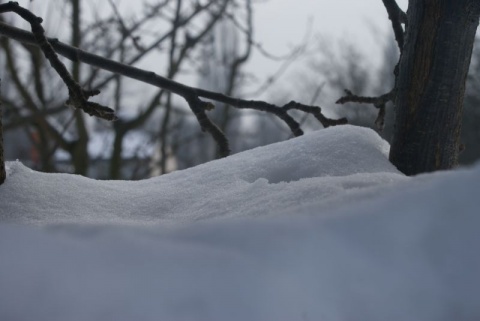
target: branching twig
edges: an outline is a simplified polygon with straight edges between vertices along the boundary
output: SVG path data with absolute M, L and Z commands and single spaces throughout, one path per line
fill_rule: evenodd
M 293 109 L 299 110 L 308 113 L 312 114 L 316 119 L 320 121 L 322 125 L 326 128 L 332 126 L 338 125 L 347 124 L 348 122 L 346 118 L 336 119 L 332 119 L 328 118 L 321 113 L 320 107 L 305 105 L 292 101 L 282 107 L 286 111 Z
M 55 39 L 47 39 L 43 34 L 43 27 L 41 35 L 43 37 L 42 46 L 50 48 L 49 56 L 53 56 L 54 50 L 61 55 L 73 61 L 80 61 L 105 70 L 147 83 L 169 91 L 184 98 L 197 118 L 202 130 L 209 132 L 216 141 L 220 149 L 220 155 L 225 156 L 229 154 L 228 140 L 215 124 L 211 122 L 205 112 L 213 107 L 212 103 L 201 100 L 203 98 L 223 103 L 239 109 L 251 109 L 273 113 L 287 124 L 294 135 L 298 136 L 303 134 L 299 123 L 286 112 L 295 109 L 311 114 L 315 117 L 326 127 L 346 123 L 346 119 L 333 120 L 322 115 L 320 107 L 304 105 L 293 101 L 281 107 L 261 101 L 249 101 L 235 98 L 219 93 L 188 86 L 182 84 L 145 70 L 119 63 L 65 44 Z M 0 34 L 25 43 L 38 45 L 35 35 L 26 31 L 0 23 Z M 86 101 L 85 94 L 90 94 L 80 89 L 79 85 L 74 82 L 70 78 L 66 78 L 67 85 L 72 86 L 71 93 L 71 101 L 83 109 L 86 105 L 89 112 L 98 111 L 97 104 Z M 16 3 L 0 4 L 0 12 L 12 11 L 16 10 L 27 16 L 28 10 L 21 8 Z M 108 113 L 104 116 L 113 115 L 110 109 L 99 109 Z M 41 19 L 31 14 L 35 20 Z M 54 55 L 53 62 L 59 59 Z M 68 74 L 62 63 L 64 71 L 61 72 Z M 6 5 L 11 10 L 5 10 Z
M 404 31 L 401 24 L 407 24 L 407 18 L 406 13 L 402 11 L 398 5 L 395 0 L 382 0 L 387 11 L 390 21 L 391 19 L 392 26 L 398 46 L 399 46 L 400 52 L 402 52 L 404 44 Z
M 90 115 L 109 120 L 113 120 L 116 118 L 113 110 L 108 107 L 101 105 L 97 103 L 88 101 L 88 98 L 99 92 L 94 92 L 84 91 L 76 81 L 74 81 L 64 64 L 60 61 L 54 49 L 45 35 L 45 31 L 41 25 L 43 20 L 32 13 L 28 10 L 22 7 L 16 2 L 9 2 L 5 4 L 0 4 L 0 13 L 13 12 L 17 14 L 25 20 L 30 23 L 35 42 L 42 50 L 45 56 L 49 61 L 52 66 L 57 72 L 69 89 L 69 97 L 67 104 L 82 110 Z
M 354 94 L 349 90 L 345 90 L 346 95 L 342 97 L 335 102 L 338 104 L 344 104 L 349 102 L 353 102 L 367 104 L 373 104 L 379 111 L 377 118 L 374 122 L 379 130 L 383 130 L 384 125 L 385 113 L 385 107 L 387 102 L 393 101 L 395 94 L 395 89 L 387 93 L 377 97 L 371 97 L 359 96 Z

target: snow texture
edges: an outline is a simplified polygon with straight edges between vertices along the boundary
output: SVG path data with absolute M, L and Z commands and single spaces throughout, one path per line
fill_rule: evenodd
M 383 320 L 480 320 L 480 257 L 476 252 L 480 243 L 479 191 L 480 187 L 480 167 L 406 178 L 387 161 L 388 144 L 371 130 L 350 126 L 323 130 L 284 142 L 252 150 L 190 169 L 138 182 L 93 180 L 74 175 L 37 173 L 16 162 L 8 162 L 8 179 L 0 190 L 0 320 L 326 320 Z

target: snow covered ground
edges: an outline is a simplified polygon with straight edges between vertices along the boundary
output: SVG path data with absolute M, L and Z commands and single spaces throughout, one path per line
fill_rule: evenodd
M 252 150 L 190 169 L 138 182 L 116 181 L 97 181 L 73 175 L 37 173 L 16 162 L 8 162 L 8 179 L 0 189 L 0 320 L 320 320 L 329 321 L 352 320 L 410 320 L 480 320 L 480 256 L 477 252 L 480 244 L 480 167 L 406 178 L 387 161 L 388 145 L 371 130 L 350 126 L 342 126 L 319 131 L 284 142 Z

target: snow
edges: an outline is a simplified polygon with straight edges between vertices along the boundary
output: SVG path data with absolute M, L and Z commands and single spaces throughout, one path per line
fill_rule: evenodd
M 0 191 L 0 320 L 371 320 L 480 320 L 480 258 L 478 254 L 480 219 L 479 215 L 480 165 L 467 169 L 436 173 L 409 178 L 401 174 L 387 161 L 388 145 L 372 130 L 350 126 L 342 126 L 319 131 L 284 142 L 255 149 L 189 169 L 142 181 L 97 181 L 74 175 L 36 173 L 18 162 L 8 162 L 8 177 Z

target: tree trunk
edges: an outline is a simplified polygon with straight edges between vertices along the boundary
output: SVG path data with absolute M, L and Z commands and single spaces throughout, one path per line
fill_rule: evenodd
M 480 14 L 480 0 L 410 0 L 409 4 L 405 43 L 399 66 L 399 72 L 397 82 L 397 94 L 395 104 L 395 128 L 390 154 L 390 160 L 399 170 L 408 175 L 414 175 L 419 173 L 452 168 L 457 164 L 463 100 L 467 75 Z
M 5 181 L 6 177 L 6 176 L 4 157 L 3 138 L 3 127 L 2 122 L 3 110 L 2 105 L 0 100 L 0 186 Z

